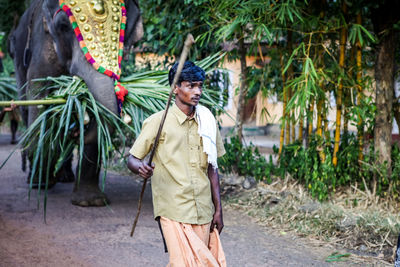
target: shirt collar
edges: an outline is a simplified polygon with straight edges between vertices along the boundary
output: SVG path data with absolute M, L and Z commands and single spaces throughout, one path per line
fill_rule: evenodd
M 179 123 L 180 124 L 182 125 L 187 119 L 188 118 L 186 114 L 179 109 L 175 103 L 174 103 L 171 108 L 172 113 L 175 115 Z M 196 109 L 195 110 L 194 118 L 197 123 Z

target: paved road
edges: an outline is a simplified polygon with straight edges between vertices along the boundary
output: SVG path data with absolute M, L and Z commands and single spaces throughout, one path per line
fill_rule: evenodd
M 20 154 L 15 153 L 4 168 L 0 170 L 0 266 L 166 266 L 169 256 L 163 252 L 163 247 L 157 224 L 152 217 L 151 194 L 149 188 L 146 193 L 141 217 L 133 239 L 129 236 L 131 224 L 136 212 L 137 200 L 141 185 L 138 179 L 111 173 L 107 177 L 106 191 L 111 201 L 110 206 L 97 208 L 82 208 L 71 205 L 69 199 L 73 184 L 58 184 L 48 192 L 47 223 L 43 222 L 43 200 L 37 210 L 37 191 L 32 191 L 31 199 L 28 201 L 28 187 L 26 183 L 26 174 L 20 170 Z M 309 246 L 298 238 L 280 235 L 272 231 L 268 231 L 252 222 L 250 218 L 236 211 L 227 210 L 224 214 L 225 227 L 221 237 L 229 266 L 331 266 L 323 260 L 335 250 L 326 248 Z M 2 134 L 0 138 L 0 163 L 4 160 L 14 148 L 9 142 L 9 136 Z M 347 266 L 337 263 L 334 266 Z

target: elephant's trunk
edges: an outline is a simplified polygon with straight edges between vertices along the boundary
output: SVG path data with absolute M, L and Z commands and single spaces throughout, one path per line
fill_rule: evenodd
M 74 42 L 73 54 L 72 59 L 70 66 L 70 73 L 79 77 L 83 79 L 87 85 L 89 90 L 93 95 L 96 100 L 111 111 L 117 114 L 118 110 L 116 97 L 114 89 L 114 82 L 111 78 L 106 75 L 99 72 L 89 63 L 87 61 L 83 54 L 83 53 L 77 42 Z M 89 130 L 85 134 L 85 143 L 92 143 L 97 141 L 97 133 L 95 123 L 91 123 Z M 111 126 L 109 131 L 112 131 Z

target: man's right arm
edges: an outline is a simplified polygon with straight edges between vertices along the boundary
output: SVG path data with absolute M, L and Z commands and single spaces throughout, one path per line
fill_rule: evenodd
M 151 166 L 144 162 L 144 161 L 137 158 L 132 155 L 131 154 L 128 158 L 128 163 L 127 165 L 128 167 L 133 173 L 138 174 L 143 178 L 146 179 L 150 178 L 153 174 L 154 167 L 155 167 L 154 163 L 153 162 Z

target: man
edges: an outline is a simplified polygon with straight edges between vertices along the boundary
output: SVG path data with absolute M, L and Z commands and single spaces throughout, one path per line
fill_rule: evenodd
M 181 75 L 173 91 L 175 95 L 175 104 L 169 109 L 154 158 L 154 163 L 150 167 L 144 158 L 151 151 L 161 120 L 164 111 L 154 114 L 144 121 L 141 133 L 132 147 L 128 161 L 128 169 L 146 179 L 152 177 L 152 185 L 154 216 L 160 223 L 170 257 L 169 266 L 226 266 L 225 256 L 221 246 L 218 233 L 222 232 L 223 224 L 222 211 L 220 199 L 219 179 L 217 169 L 217 157 L 222 156 L 225 152 L 221 138 L 214 117 L 208 109 L 198 104 L 202 93 L 202 88 L 206 72 L 188 60 L 184 65 Z M 169 83 L 171 84 L 175 76 L 178 64 L 176 63 L 169 72 Z
M 11 144 L 15 144 L 17 143 L 16 134 L 18 128 L 18 124 L 19 118 L 16 107 L 18 107 L 14 104 L 12 104 L 10 105 L 12 106 L 3 108 L 0 112 L 0 126 L 3 121 L 6 114 L 7 113 L 9 113 L 10 123 L 12 137 L 11 142 Z

